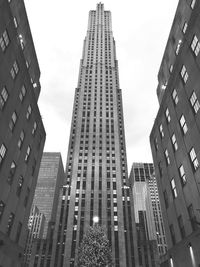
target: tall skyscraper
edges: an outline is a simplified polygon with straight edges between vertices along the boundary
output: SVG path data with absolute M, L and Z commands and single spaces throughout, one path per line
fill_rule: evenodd
M 168 261 L 171 267 L 179 266 L 183 267 L 190 266 L 195 267 L 200 265 L 200 240 L 199 236 L 200 232 L 200 168 L 199 168 L 200 156 L 200 85 L 200 1 L 189 0 L 187 1 L 179 1 L 177 9 L 165 50 L 158 76 L 158 89 L 157 89 L 160 106 L 150 137 L 153 158 L 163 214 L 168 247 Z
M 58 203 L 59 199 L 59 193 L 60 189 L 63 185 L 64 179 L 64 171 L 62 159 L 60 153 L 54 152 L 44 152 L 42 158 L 39 171 L 37 184 L 33 201 L 33 205 L 35 205 L 39 208 L 40 212 L 45 215 L 46 221 L 44 227 L 44 233 L 43 237 L 46 238 L 48 225 L 51 221 L 55 224 L 57 212 Z
M 162 215 L 159 198 L 157 185 L 154 173 L 154 167 L 152 163 L 133 163 L 129 178 L 133 192 L 134 198 L 134 204 L 136 223 L 144 225 L 145 230 L 146 242 L 143 242 L 143 244 L 140 244 L 140 248 L 144 244 L 144 251 L 147 247 L 147 253 L 143 252 L 144 256 L 141 255 L 141 258 L 144 257 L 144 261 L 148 262 L 152 260 L 158 263 L 158 253 L 160 257 L 165 254 L 167 249 L 166 242 L 163 220 Z M 154 250 L 153 257 L 149 257 L 148 254 L 152 251 L 148 251 L 148 243 L 150 244 L 150 248 Z
M 96 10 L 89 11 L 89 22 L 86 37 L 84 41 L 83 54 L 80 64 L 80 70 L 77 89 L 76 87 L 73 112 L 66 171 L 66 180 L 63 188 L 61 201 L 54 233 L 54 241 L 52 249 L 52 256 L 50 266 L 74 266 L 76 260 L 79 245 L 85 231 L 89 226 L 93 224 L 93 216 L 99 216 L 99 223 L 105 227 L 111 244 L 113 259 L 115 266 L 128 267 L 138 266 L 137 239 L 131 190 L 128 185 L 126 151 L 123 118 L 122 100 L 121 91 L 119 85 L 118 66 L 111 24 L 111 15 L 110 11 L 104 11 L 104 4 L 98 3 Z
M 8 267 L 13 266 L 21 266 L 21 262 L 25 245 L 27 230 L 27 225 L 37 180 L 38 173 L 45 140 L 45 132 L 38 107 L 37 103 L 40 91 L 40 72 L 29 25 L 23 0 L 14 0 L 10 1 L 4 0 L 0 0 L 0 265 Z

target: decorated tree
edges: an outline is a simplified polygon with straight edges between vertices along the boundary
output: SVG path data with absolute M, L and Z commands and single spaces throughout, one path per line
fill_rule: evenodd
M 78 253 L 78 258 L 77 262 L 76 267 L 111 267 L 112 265 L 111 248 L 110 250 L 109 242 L 106 235 L 104 230 L 101 226 L 97 225 L 92 226 L 94 227 L 90 227 L 84 236 L 79 248 Z

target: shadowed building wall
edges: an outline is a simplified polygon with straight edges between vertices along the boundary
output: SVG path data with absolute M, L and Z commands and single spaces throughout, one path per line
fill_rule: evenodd
M 8 267 L 13 266 L 21 266 L 22 257 L 26 239 L 27 231 L 27 225 L 33 198 L 41 159 L 45 140 L 45 132 L 38 107 L 37 101 L 40 93 L 40 72 L 29 25 L 23 0 L 14 0 L 10 1 L 4 0 L 0 0 L 0 245 L 0 265 Z
M 188 0 L 186 1 L 179 1 L 178 5 L 167 43 L 158 75 L 158 86 L 157 90 L 160 107 L 151 132 L 150 139 L 156 175 L 163 214 L 168 247 L 168 262 L 169 266 L 184 267 L 190 266 L 195 267 L 200 265 L 200 240 L 199 236 L 200 232 L 200 170 L 199 166 L 200 156 L 200 72 L 200 1 Z M 167 260 L 165 256 L 165 264 L 167 264 Z

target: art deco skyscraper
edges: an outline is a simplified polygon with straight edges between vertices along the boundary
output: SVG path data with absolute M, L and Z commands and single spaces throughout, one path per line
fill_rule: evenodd
M 89 226 L 93 224 L 93 216 L 99 216 L 99 224 L 105 226 L 112 248 L 112 253 L 115 266 L 138 266 L 138 262 L 136 239 L 136 230 L 135 225 L 131 191 L 127 184 L 127 165 L 121 91 L 119 86 L 118 67 L 118 63 L 116 59 L 115 42 L 113 38 L 111 23 L 111 15 L 110 11 L 104 11 L 104 5 L 99 3 L 96 10 L 90 12 L 87 33 L 84 43 L 82 58 L 80 64 L 80 70 L 77 88 L 76 87 L 71 130 L 66 170 L 66 182 L 63 188 L 61 205 L 55 232 L 52 258 L 50 266 L 74 266 L 77 255 L 77 249 L 85 231 Z

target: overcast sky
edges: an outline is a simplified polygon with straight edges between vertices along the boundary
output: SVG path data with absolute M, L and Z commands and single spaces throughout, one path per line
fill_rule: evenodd
M 116 43 L 117 57 L 119 64 L 119 80 L 122 91 L 125 126 L 127 153 L 129 172 L 132 162 L 152 162 L 152 159 L 149 142 L 149 137 L 158 109 L 158 103 L 156 94 L 157 82 L 157 76 L 167 40 L 178 2 L 178 0 L 122 0 L 103 0 L 105 10 L 110 10 L 112 13 L 112 22 L 113 32 Z M 54 152 L 52 151 L 61 152 L 64 166 L 66 163 L 73 103 L 75 89 L 77 85 L 80 60 L 82 55 L 83 41 L 87 32 L 88 14 L 89 10 L 95 10 L 97 1 L 91 0 L 25 0 L 26 7 L 37 55 L 41 72 L 41 92 L 39 102 L 40 111 L 42 116 L 47 135 L 45 147 L 45 151 Z

